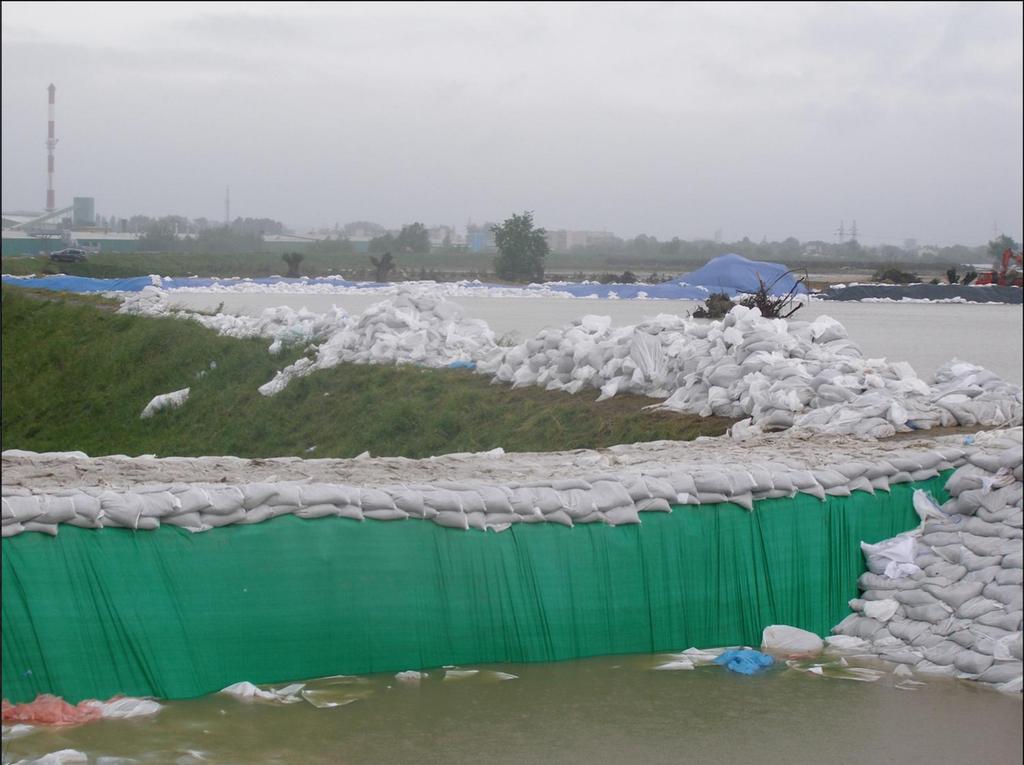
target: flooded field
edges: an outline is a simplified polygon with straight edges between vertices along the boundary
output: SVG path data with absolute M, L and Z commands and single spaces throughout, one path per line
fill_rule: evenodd
M 1022 306 L 978 304 L 849 303 L 816 301 L 803 307 L 795 318 L 811 319 L 824 314 L 841 321 L 867 356 L 910 362 L 921 377 L 930 378 L 939 366 L 956 357 L 987 367 L 1011 383 L 1024 384 L 1024 340 L 1019 329 L 1024 319 Z M 484 319 L 498 335 L 512 334 L 521 341 L 547 326 L 560 326 L 589 313 L 611 316 L 615 324 L 631 324 L 659 313 L 689 314 L 700 304 L 690 301 L 615 300 L 539 298 L 460 297 L 455 300 L 474 318 Z M 281 304 L 323 313 L 336 304 L 350 313 L 359 313 L 383 297 L 364 295 L 189 293 L 175 293 L 174 303 L 193 309 L 210 310 L 223 303 L 226 313 L 257 314 L 264 308 Z
M 444 670 L 435 671 L 418 686 L 401 685 L 391 674 L 352 679 L 330 686 L 314 700 L 339 706 L 317 708 L 305 700 L 291 705 L 245 702 L 223 695 L 170 703 L 155 717 L 93 723 L 72 728 L 41 730 L 6 743 L 4 763 L 63 749 L 76 749 L 102 765 L 141 763 L 272 765 L 291 763 L 411 763 L 566 764 L 675 763 L 798 765 L 817 763 L 1019 763 L 1022 751 L 1022 708 L 1020 696 L 1008 696 L 965 682 L 937 678 L 907 691 L 896 687 L 900 680 L 887 672 L 875 683 L 814 676 L 777 665 L 762 675 L 747 677 L 711 665 L 691 671 L 653 671 L 664 657 L 618 656 L 549 664 L 487 666 L 519 677 L 505 681 L 486 671 L 458 680 L 443 680 Z

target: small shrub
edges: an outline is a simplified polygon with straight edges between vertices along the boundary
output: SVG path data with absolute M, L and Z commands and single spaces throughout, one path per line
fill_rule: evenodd
M 918 283 L 921 281 L 919 276 L 910 272 L 905 272 L 893 267 L 884 269 L 880 269 L 873 274 L 872 281 L 877 282 L 884 282 L 896 284 L 903 284 Z
M 734 307 L 734 304 L 728 295 L 724 293 L 714 293 L 706 299 L 704 306 L 698 307 L 693 313 L 693 317 L 698 318 L 721 319 Z

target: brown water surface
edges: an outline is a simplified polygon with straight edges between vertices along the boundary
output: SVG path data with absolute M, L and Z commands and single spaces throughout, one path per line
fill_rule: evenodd
M 778 666 L 759 676 L 745 677 L 709 665 L 692 671 L 652 671 L 660 656 L 618 656 L 548 664 L 487 666 L 519 677 L 501 682 L 485 672 L 459 681 L 443 680 L 444 670 L 433 671 L 418 687 L 399 684 L 392 675 L 379 675 L 325 692 L 321 700 L 364 697 L 339 707 L 317 708 L 305 701 L 285 706 L 244 702 L 222 695 L 169 703 L 156 717 L 103 722 L 66 729 L 41 730 L 5 744 L 5 763 L 66 748 L 81 750 L 99 765 L 144 763 L 268 765 L 282 763 L 383 763 L 528 765 L 554 763 L 589 765 L 632 763 L 683 763 L 784 765 L 894 763 L 901 765 L 949 763 L 1020 763 L 1022 754 L 1022 700 L 964 681 L 935 679 L 912 691 L 896 689 L 899 679 L 888 673 L 874 683 L 817 677 Z

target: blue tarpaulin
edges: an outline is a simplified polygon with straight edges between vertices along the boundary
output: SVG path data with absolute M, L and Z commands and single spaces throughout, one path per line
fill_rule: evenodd
M 737 293 L 755 293 L 759 287 L 759 277 L 770 289 L 770 295 L 786 295 L 792 290 L 799 294 L 805 294 L 809 291 L 802 284 L 798 284 L 794 276 L 784 264 L 749 260 L 737 254 L 730 253 L 714 258 L 698 270 L 679 276 L 678 281 L 689 285 L 700 286 L 712 292 L 723 292 L 731 296 Z
M 550 283 L 543 285 L 531 285 L 525 289 L 546 289 L 570 294 L 576 297 L 617 298 L 623 299 L 640 298 L 704 301 L 713 292 L 724 292 L 731 297 L 739 293 L 755 292 L 758 288 L 758 275 L 778 295 L 788 293 L 797 282 L 784 265 L 773 263 L 752 261 L 735 254 L 727 254 L 715 258 L 698 270 L 661 284 Z M 38 277 L 15 277 L 3 275 L 4 284 L 71 292 L 97 292 L 114 291 L 137 292 L 155 283 L 151 276 L 120 279 L 104 279 L 62 275 Z M 246 284 L 271 285 L 285 283 L 300 285 L 329 285 L 339 287 L 371 288 L 383 286 L 372 282 L 352 282 L 339 277 L 294 278 L 274 277 L 256 278 L 165 277 L 156 282 L 165 289 L 200 288 Z M 492 284 L 478 284 L 481 288 L 507 286 Z M 807 293 L 803 285 L 797 285 L 797 292 Z
M 726 651 L 714 660 L 715 664 L 723 666 L 730 671 L 746 675 L 753 675 L 769 667 L 774 663 L 774 659 L 770 656 L 755 650 L 745 649 Z
M 149 276 L 118 279 L 105 279 L 73 276 L 69 275 L 55 275 L 40 277 L 13 277 L 5 274 L 2 278 L 5 284 L 24 287 L 79 293 L 87 293 L 113 291 L 137 292 L 154 283 Z

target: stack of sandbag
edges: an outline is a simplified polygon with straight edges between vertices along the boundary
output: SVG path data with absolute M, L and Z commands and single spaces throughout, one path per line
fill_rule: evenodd
M 124 294 L 118 312 L 132 315 L 165 316 L 192 320 L 223 335 L 238 338 L 265 337 L 273 341 L 269 349 L 272 354 L 289 345 L 301 345 L 323 339 L 351 323 L 351 319 L 343 309 L 335 307 L 325 314 L 315 314 L 304 308 L 296 310 L 286 306 L 270 307 L 262 310 L 259 316 L 234 315 L 222 313 L 208 314 L 174 308 L 168 291 L 154 286 L 148 286 L 139 292 Z
M 259 388 L 261 394 L 271 396 L 283 390 L 292 379 L 345 363 L 376 364 L 416 364 L 433 368 L 459 364 L 473 366 L 477 359 L 490 355 L 497 347 L 493 333 L 484 321 L 466 318 L 462 309 L 454 303 L 411 289 L 404 290 L 394 297 L 371 306 L 359 316 L 351 316 L 335 306 L 328 314 L 314 314 L 305 309 L 296 310 L 286 307 L 266 308 L 256 318 L 219 313 L 212 315 L 173 309 L 167 290 L 147 286 L 140 292 L 126 295 L 119 310 L 123 313 L 156 316 L 171 316 L 193 320 L 222 334 L 234 337 L 265 337 L 273 340 L 269 350 L 274 354 L 289 345 L 311 344 L 316 352 L 313 358 L 304 357 L 278 372 L 273 379 Z
M 960 424 L 994 426 L 1020 424 L 1024 410 L 1021 388 L 1002 381 L 991 372 L 963 362 L 951 362 L 938 373 L 935 388 L 919 378 L 908 363 L 865 358 L 840 323 L 824 315 L 811 322 L 763 318 L 757 310 L 736 305 L 722 321 L 707 322 L 663 314 L 634 326 L 612 327 L 609 317 L 587 316 L 564 327 L 545 329 L 534 338 L 510 349 L 499 349 L 478 364 L 478 369 L 514 386 L 534 385 L 574 393 L 584 388 L 600 388 L 600 400 L 625 392 L 666 399 L 656 408 L 743 419 L 731 432 L 737 439 L 794 426 L 817 432 L 882 437 L 913 430 Z
M 1022 678 L 1022 610 L 1024 603 L 1022 560 L 1022 447 L 1019 430 L 989 441 L 983 450 L 969 451 L 966 464 L 957 469 L 945 485 L 951 497 L 941 508 L 919 510 L 924 522 L 917 530 L 875 545 L 864 545 L 869 570 L 859 580 L 862 596 L 849 602 L 854 612 L 833 629 L 834 634 L 863 639 L 865 647 L 886 660 L 904 665 L 914 671 L 974 679 L 999 686 L 1001 690 L 1021 691 Z
M 495 337 L 485 321 L 464 318 L 462 308 L 448 301 L 403 293 L 393 299 L 376 304 L 354 319 L 339 325 L 317 348 L 315 359 L 304 358 L 279 371 L 272 380 L 259 388 L 261 395 L 270 396 L 282 390 L 292 379 L 345 363 L 374 364 L 399 364 L 408 363 L 439 368 L 460 362 L 468 364 L 496 348 Z
M 731 503 L 750 511 L 756 501 L 805 494 L 824 501 L 831 496 L 849 496 L 853 491 L 888 492 L 893 484 L 924 481 L 963 464 L 976 447 L 937 444 L 934 449 L 893 450 L 875 461 L 843 461 L 817 466 L 796 460 L 734 463 L 687 462 L 654 465 L 640 470 L 581 475 L 573 478 L 502 484 L 462 481 L 361 486 L 309 481 L 230 483 L 137 484 L 129 490 L 87 486 L 47 490 L 5 484 L 2 491 L 2 531 L 4 538 L 28 531 L 56 534 L 62 522 L 86 528 L 116 527 L 145 530 L 168 524 L 198 532 L 236 523 L 259 523 L 288 513 L 304 518 L 341 517 L 359 521 L 421 519 L 449 528 L 501 531 L 516 523 L 598 524 L 617 525 L 640 523 L 642 512 L 671 512 L 671 505 L 705 505 Z

